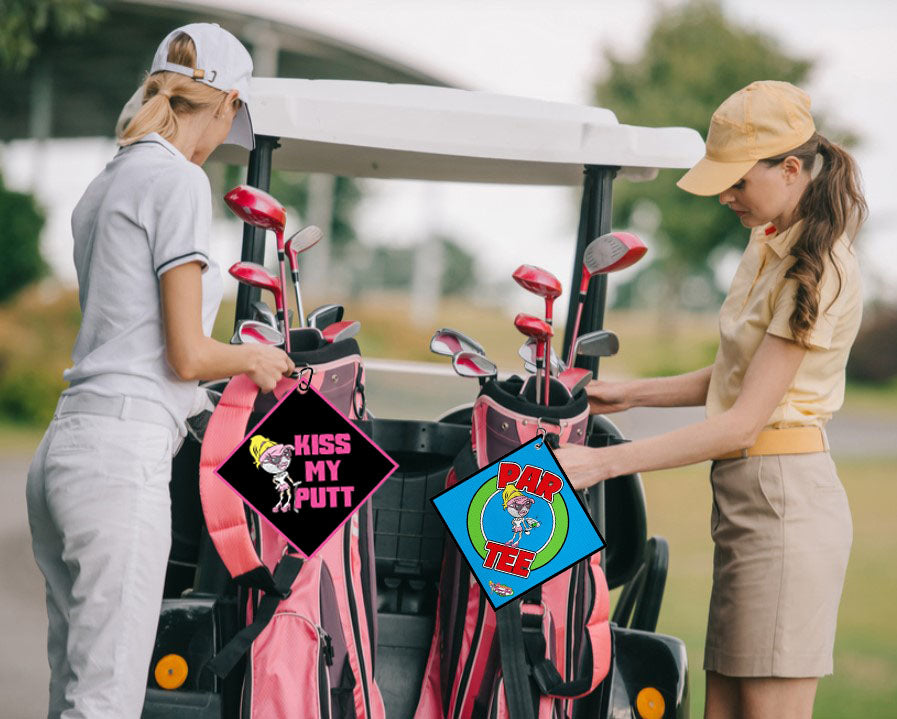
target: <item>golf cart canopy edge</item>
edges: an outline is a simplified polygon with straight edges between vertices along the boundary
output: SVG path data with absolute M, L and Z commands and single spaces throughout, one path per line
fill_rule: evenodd
M 255 135 L 277 137 L 281 146 L 276 152 L 277 169 L 355 177 L 421 179 L 441 181 L 544 185 L 581 185 L 585 165 L 619 167 L 621 175 L 634 179 L 652 179 L 660 168 L 689 168 L 703 156 L 705 146 L 697 131 L 687 128 L 651 128 L 620 124 L 608 109 L 451 88 L 370 82 L 276 78 L 252 78 L 251 111 Z M 245 165 L 247 155 L 244 149 L 223 144 L 211 159 Z

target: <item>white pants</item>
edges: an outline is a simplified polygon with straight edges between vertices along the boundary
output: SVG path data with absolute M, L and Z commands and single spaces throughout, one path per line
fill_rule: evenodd
M 28 473 L 27 504 L 35 560 L 45 577 L 48 618 L 48 657 L 51 671 L 48 718 L 53 719 L 137 719 L 142 711 L 161 602 L 167 560 L 171 543 L 169 487 L 173 429 L 132 418 L 64 411 L 53 419 L 36 453 Z

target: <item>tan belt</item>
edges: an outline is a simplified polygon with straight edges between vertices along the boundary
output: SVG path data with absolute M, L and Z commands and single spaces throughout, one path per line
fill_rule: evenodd
M 713 459 L 718 460 L 745 458 L 752 456 L 811 453 L 829 451 L 827 438 L 823 429 L 816 426 L 802 426 L 777 429 L 768 429 L 761 431 L 754 445 L 746 449 L 729 452 Z

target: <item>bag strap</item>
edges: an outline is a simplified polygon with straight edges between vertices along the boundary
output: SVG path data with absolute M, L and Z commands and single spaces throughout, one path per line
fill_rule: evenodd
M 255 610 L 253 622 L 235 635 L 205 666 L 220 678 L 225 678 L 248 651 L 254 641 L 271 621 L 280 602 L 290 595 L 292 586 L 302 567 L 304 560 L 297 556 L 286 554 L 277 565 L 273 577 L 274 591 L 266 592 Z
M 276 594 L 278 590 L 275 580 L 259 556 L 251 537 L 244 502 L 215 472 L 242 439 L 258 393 L 258 387 L 246 374 L 232 377 L 210 419 L 201 448 L 199 487 L 204 517 L 213 544 L 232 577 L 241 585 Z M 297 380 L 283 377 L 274 390 L 275 397 L 279 399 L 297 386 Z
M 530 668 L 527 662 L 520 607 L 521 598 L 508 603 L 495 612 L 498 634 L 501 666 L 509 715 L 515 719 L 535 719 L 532 695 L 532 686 L 529 678 Z

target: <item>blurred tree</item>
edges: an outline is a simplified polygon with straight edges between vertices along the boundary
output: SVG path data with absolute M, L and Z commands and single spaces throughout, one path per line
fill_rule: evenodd
M 628 62 L 617 58 L 611 50 L 606 56 L 609 72 L 594 88 L 597 104 L 612 109 L 622 123 L 655 126 L 683 126 L 697 129 L 705 138 L 713 111 L 732 93 L 758 79 L 774 79 L 800 84 L 806 80 L 813 66 L 810 60 L 793 57 L 784 46 L 762 31 L 742 28 L 727 20 L 717 0 L 698 0 L 660 10 L 639 58 Z M 666 287 L 654 289 L 663 295 L 660 305 L 671 310 L 689 303 L 680 290 L 687 286 L 686 277 L 698 276 L 713 286 L 713 260 L 722 255 L 727 247 L 742 249 L 746 244 L 748 234 L 734 214 L 714 198 L 696 197 L 674 186 L 683 171 L 662 171 L 654 182 L 637 184 L 621 183 L 615 184 L 614 205 L 615 225 L 632 227 L 651 238 L 653 263 L 642 271 L 651 270 Z M 631 291 L 619 297 L 636 301 Z M 836 136 L 842 143 L 853 138 Z
M 0 303 L 7 301 L 23 288 L 46 273 L 47 267 L 40 253 L 39 244 L 40 233 L 45 221 L 44 215 L 33 196 L 7 190 L 0 175 L 0 258 Z
M 82 32 L 104 18 L 106 11 L 101 5 L 91 0 L 0 0 L 0 68 L 23 71 L 31 60 L 38 54 L 38 42 L 43 35 L 48 34 L 59 36 Z
M 378 288 L 407 290 L 411 288 L 416 247 L 396 247 L 380 246 L 374 249 L 368 262 L 362 263 L 354 282 L 359 291 Z M 474 257 L 453 240 L 444 236 L 438 236 L 427 240 L 442 243 L 443 249 L 442 255 L 444 259 L 440 283 L 442 296 L 457 295 L 474 286 L 476 282 Z

